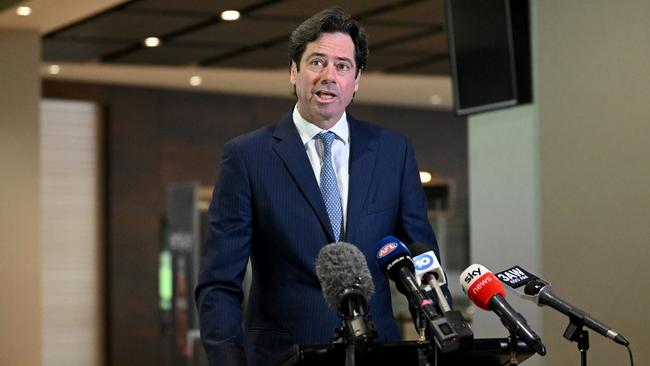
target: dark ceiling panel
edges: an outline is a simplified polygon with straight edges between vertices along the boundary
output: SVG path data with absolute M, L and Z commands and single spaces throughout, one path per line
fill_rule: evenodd
M 299 20 L 294 27 L 307 18 L 319 11 L 332 6 L 341 6 L 347 12 L 354 15 L 378 8 L 388 5 L 392 5 L 401 2 L 394 0 L 376 0 L 372 1 L 362 0 L 349 0 L 344 2 L 340 1 L 316 1 L 294 0 L 285 0 L 259 9 L 253 12 L 254 15 L 262 15 L 278 17 L 293 17 Z
M 197 17 L 165 15 L 139 14 L 135 14 L 124 11 L 114 11 L 67 28 L 60 32 L 56 33 L 55 37 L 59 36 L 86 37 L 98 37 L 128 39 L 134 41 L 138 41 L 151 36 L 161 36 L 194 24 L 206 18 Z
M 150 48 L 141 48 L 130 53 L 124 55 L 114 61 L 117 63 L 125 63 L 159 65 L 192 65 L 197 63 L 197 60 L 202 60 L 206 58 L 232 51 L 232 48 L 228 48 L 223 46 L 217 47 L 186 47 L 166 44 L 162 47 Z
M 45 36 L 43 40 L 43 56 L 46 61 L 92 61 L 160 65 L 196 65 L 203 66 L 266 69 L 287 68 L 287 43 L 291 31 L 305 19 L 321 9 L 342 3 L 338 1 L 299 0 L 134 0 Z M 369 34 L 370 48 L 369 72 L 377 72 L 437 74 L 448 73 L 448 53 L 444 22 L 443 0 L 351 0 L 344 3 L 344 10 L 359 18 Z M 232 22 L 222 21 L 218 16 L 223 9 L 242 10 L 242 19 Z M 145 48 L 141 42 L 148 36 L 162 37 L 162 46 L 155 48 Z
M 288 41 L 290 32 L 295 28 L 296 24 L 292 22 L 268 20 L 257 20 L 245 17 L 240 20 L 232 22 L 219 22 L 192 33 L 181 36 L 175 39 L 178 41 L 189 42 L 223 42 L 244 45 L 249 45 L 285 36 Z
M 129 9 L 163 11 L 181 13 L 199 13 L 207 15 L 218 15 L 225 10 L 241 10 L 261 2 L 260 0 L 189 0 L 185 1 L 171 0 L 141 0 L 136 1 L 129 5 Z
M 22 1 L 23 0 L 0 0 L 0 11 L 2 11 Z
M 271 47 L 269 48 L 263 48 L 240 54 L 222 60 L 209 66 L 239 68 L 266 69 L 286 69 L 288 76 L 289 65 L 287 47 Z
M 443 25 L 442 21 L 444 20 L 444 0 L 429 0 L 427 1 L 418 1 L 393 9 L 389 12 L 383 12 L 372 15 L 363 20 L 402 23 L 407 23 L 437 25 Z
M 116 41 L 82 40 L 73 39 L 51 39 L 43 43 L 42 59 L 49 62 L 55 61 L 64 62 L 86 62 L 97 61 L 105 54 L 110 53 L 125 47 L 128 43 Z

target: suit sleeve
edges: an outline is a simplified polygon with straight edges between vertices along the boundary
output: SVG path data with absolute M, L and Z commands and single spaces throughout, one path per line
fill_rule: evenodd
M 242 301 L 243 297 L 242 282 L 250 253 L 252 208 L 250 184 L 243 159 L 234 142 L 229 142 L 224 148 L 220 164 L 219 177 L 215 186 L 212 200 L 208 213 L 208 225 L 199 278 L 195 294 L 195 298 L 199 315 L 201 336 L 210 364 L 245 365 L 244 338 L 242 322 Z
M 426 244 L 434 251 L 438 260 L 442 263 L 439 248 L 428 218 L 428 210 L 426 196 L 420 180 L 419 171 L 414 154 L 414 150 L 410 140 L 406 137 L 404 158 L 400 196 L 400 206 L 397 226 L 398 230 L 397 236 L 406 240 L 408 243 L 419 242 Z M 442 288 L 449 304 L 452 304 L 451 295 L 446 284 Z

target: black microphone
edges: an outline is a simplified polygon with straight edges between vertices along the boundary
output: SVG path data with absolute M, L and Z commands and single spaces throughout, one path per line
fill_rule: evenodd
M 530 327 L 525 319 L 517 312 L 513 309 L 505 299 L 505 291 L 500 281 L 484 266 L 477 264 L 473 264 L 467 268 L 461 273 L 460 280 L 461 285 L 468 296 L 479 308 L 486 310 L 491 310 L 496 313 L 509 331 L 515 334 L 525 342 L 529 346 L 542 356 L 546 354 L 546 350 L 540 338 Z
M 341 242 L 326 245 L 320 251 L 317 258 L 315 267 L 321 286 L 326 303 L 333 309 L 337 311 L 343 322 L 343 335 L 348 343 L 354 344 L 362 353 L 372 348 L 376 331 L 371 320 L 367 319 L 369 315 L 367 302 L 374 293 L 374 284 L 364 256 L 356 246 L 348 243 Z
M 426 244 L 416 242 L 410 245 L 410 250 L 415 256 L 413 259 L 415 266 L 415 275 L 422 290 L 427 291 L 432 291 L 437 301 L 437 304 L 442 314 L 457 334 L 461 343 L 469 343 L 473 338 L 473 331 L 460 312 L 451 308 L 443 291 L 441 285 L 447 284 L 446 276 L 434 251 L 429 248 Z
M 547 305 L 560 312 L 568 316 L 572 319 L 576 319 L 582 324 L 617 343 L 625 346 L 629 346 L 629 342 L 620 334 L 607 325 L 591 316 L 591 315 L 560 298 L 555 294 L 550 283 L 526 271 L 518 265 L 496 274 L 503 282 L 514 288 L 520 287 L 525 284 L 524 293 L 534 297 L 534 300 L 527 297 L 523 297 L 537 302 L 539 306 Z
M 433 330 L 435 343 L 442 352 L 446 352 L 458 349 L 459 345 L 459 340 L 458 336 L 446 319 L 437 313 L 432 301 L 428 297 L 425 292 L 420 289 L 414 274 L 414 265 L 407 247 L 398 239 L 392 236 L 387 236 L 381 240 L 375 245 L 375 249 L 379 266 L 396 285 L 397 289 L 407 297 L 411 306 L 423 313 Z

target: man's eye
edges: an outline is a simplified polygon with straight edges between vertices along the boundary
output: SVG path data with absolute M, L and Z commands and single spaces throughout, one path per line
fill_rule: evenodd
M 314 66 L 321 66 L 323 65 L 323 61 L 319 59 L 314 59 L 310 61 L 310 64 Z
M 351 69 L 351 65 L 350 65 L 346 63 L 341 63 L 337 64 L 337 70 L 342 71 L 342 72 L 349 71 Z

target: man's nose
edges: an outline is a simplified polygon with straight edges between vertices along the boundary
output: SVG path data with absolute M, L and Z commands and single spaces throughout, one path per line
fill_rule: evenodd
M 326 84 L 333 83 L 335 82 L 336 72 L 335 67 L 333 64 L 329 64 L 323 68 L 321 74 L 322 79 L 321 82 Z

